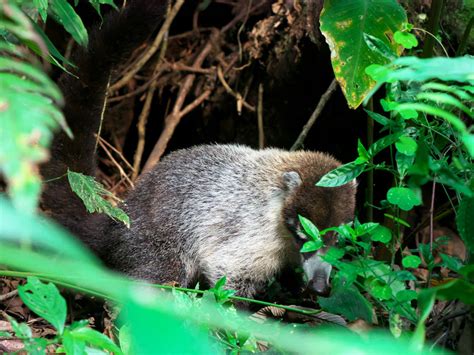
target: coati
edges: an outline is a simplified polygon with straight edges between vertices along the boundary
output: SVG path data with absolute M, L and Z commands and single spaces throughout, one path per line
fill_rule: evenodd
M 44 178 L 49 179 L 42 197 L 42 205 L 57 220 L 81 238 L 110 267 L 134 277 L 160 283 L 176 281 L 183 286 L 192 287 L 200 279 L 212 284 L 226 274 L 228 282 L 227 287 L 235 289 L 240 296 L 252 297 L 266 285 L 267 281 L 285 267 L 298 265 L 302 266 L 307 276 L 310 288 L 321 294 L 327 294 L 331 267 L 316 253 L 300 254 L 299 249 L 306 239 L 298 220 L 298 214 L 309 218 L 321 229 L 350 221 L 354 216 L 356 185 L 351 183 L 335 188 L 316 187 L 315 183 L 326 173 L 340 165 L 338 161 L 326 154 L 315 152 L 289 152 L 278 149 L 255 150 L 241 145 L 205 145 L 177 151 L 168 155 L 151 171 L 143 175 L 122 206 L 131 218 L 131 229 L 102 215 L 89 215 L 78 198 L 73 194 L 65 178 L 53 179 L 64 174 L 67 168 L 90 175 L 95 173 L 95 144 L 105 93 L 112 68 L 127 59 L 133 49 L 142 43 L 153 32 L 163 16 L 165 5 L 164 1 L 134 0 L 120 13 L 108 16 L 100 29 L 90 32 L 90 42 L 87 50 L 77 52 L 73 58 L 79 79 L 64 74 L 59 83 L 66 97 L 65 115 L 75 137 L 73 142 L 61 132 L 53 142 L 51 161 L 41 168 Z

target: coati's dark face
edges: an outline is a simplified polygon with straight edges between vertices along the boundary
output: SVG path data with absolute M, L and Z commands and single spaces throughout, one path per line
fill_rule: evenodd
M 293 235 L 296 244 L 299 249 L 308 239 L 299 221 L 298 215 L 308 218 L 317 226 L 320 231 L 327 228 L 337 226 L 352 221 L 354 217 L 356 186 L 355 180 L 339 187 L 318 187 L 314 184 L 320 179 L 304 176 L 303 180 L 298 172 L 293 171 L 283 174 L 283 180 L 289 191 L 289 195 L 285 202 L 283 213 L 284 222 Z M 324 247 L 315 252 L 301 253 L 302 265 L 308 281 L 308 288 L 320 296 L 327 296 L 330 291 L 329 277 L 333 267 L 321 258 L 333 244 L 337 241 L 333 231 L 323 235 Z

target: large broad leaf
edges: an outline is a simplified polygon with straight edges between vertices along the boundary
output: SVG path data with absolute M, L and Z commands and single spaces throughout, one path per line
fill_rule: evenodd
M 365 72 L 365 68 L 371 64 L 386 64 L 390 61 L 378 50 L 371 49 L 364 38 L 364 34 L 377 38 L 385 43 L 385 45 L 395 53 L 399 55 L 402 49 L 393 39 L 394 32 L 402 29 L 402 24 L 407 21 L 406 13 L 396 0 L 326 0 L 321 15 L 321 30 L 331 50 L 331 59 L 335 75 L 345 95 L 347 102 L 351 108 L 357 108 L 376 83 Z
M 65 299 L 61 295 L 55 285 L 51 283 L 46 284 L 41 282 L 37 277 L 28 277 L 28 281 L 25 285 L 17 287 L 19 294 L 22 300 L 30 309 L 53 325 L 57 330 L 59 334 L 63 333 L 67 310 Z
M 336 284 L 330 297 L 328 298 L 319 297 L 318 302 L 322 308 L 322 309 L 332 313 L 341 314 L 350 321 L 358 319 L 363 319 L 372 324 L 372 306 L 361 294 L 356 287 L 352 285 L 348 287 Z

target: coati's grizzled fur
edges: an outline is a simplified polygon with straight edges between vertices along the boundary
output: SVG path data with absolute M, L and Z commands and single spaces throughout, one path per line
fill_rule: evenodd
M 323 262 L 317 254 L 300 255 L 299 250 L 305 238 L 298 220 L 298 214 L 308 217 L 320 228 L 338 225 L 353 218 L 355 202 L 355 184 L 349 184 L 335 188 L 321 188 L 314 185 L 324 174 L 340 165 L 338 161 L 323 153 L 311 152 L 288 152 L 277 149 L 256 150 L 238 145 L 206 145 L 174 152 L 163 159 L 153 170 L 141 177 L 134 191 L 131 191 L 123 207 L 132 220 L 130 229 L 102 215 L 88 215 L 81 203 L 72 193 L 65 178 L 49 182 L 43 197 L 43 205 L 59 221 L 79 236 L 110 266 L 131 276 L 161 283 L 175 281 L 184 286 L 193 286 L 197 280 L 206 280 L 210 285 L 226 274 L 229 287 L 237 290 L 239 295 L 251 297 L 266 284 L 268 280 L 286 266 L 302 265 L 314 290 L 327 294 L 330 265 Z M 67 76 L 60 82 L 67 98 L 66 117 L 76 137 L 73 142 L 62 134 L 55 139 L 52 161 L 42 169 L 46 179 L 61 176 L 67 168 L 92 175 L 95 171 L 95 138 L 108 77 L 113 66 L 126 59 L 132 49 L 144 41 L 154 29 L 163 11 L 162 1 L 134 0 L 123 13 L 105 19 L 103 29 L 92 32 L 89 50 L 77 55 L 79 81 Z

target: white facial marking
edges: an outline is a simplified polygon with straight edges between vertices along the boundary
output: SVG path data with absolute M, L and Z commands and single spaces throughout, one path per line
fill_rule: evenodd
M 330 264 L 324 261 L 319 254 L 315 254 L 308 259 L 304 260 L 303 265 L 303 269 L 308 280 L 311 281 L 317 274 L 324 275 L 326 282 L 329 283 L 329 279 L 332 268 Z

